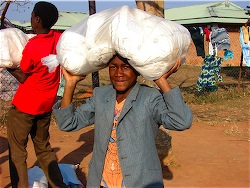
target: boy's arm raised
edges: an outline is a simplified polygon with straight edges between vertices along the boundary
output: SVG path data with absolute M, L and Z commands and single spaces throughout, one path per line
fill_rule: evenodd
M 84 79 L 86 76 L 73 75 L 68 72 L 68 71 L 63 68 L 62 70 L 63 72 L 64 77 L 66 82 L 64 88 L 64 92 L 60 108 L 64 108 L 68 106 L 72 103 L 73 95 L 74 95 L 74 91 L 78 82 Z

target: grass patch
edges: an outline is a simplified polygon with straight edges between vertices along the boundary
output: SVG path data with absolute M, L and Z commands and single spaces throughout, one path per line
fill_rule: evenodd
M 196 91 L 193 90 L 196 88 L 191 88 L 183 90 L 183 95 L 186 103 L 191 104 L 211 104 L 224 101 L 225 102 L 230 102 L 231 100 L 240 99 L 244 100 L 245 99 L 249 97 L 250 97 L 250 87 L 248 88 L 239 88 L 241 89 L 235 88 L 229 88 L 228 90 L 224 90 L 219 87 L 217 91 L 213 92 L 209 92 L 205 91 L 201 93 L 199 93 Z

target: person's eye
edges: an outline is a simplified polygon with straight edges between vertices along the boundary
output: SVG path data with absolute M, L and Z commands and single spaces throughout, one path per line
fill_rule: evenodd
M 127 66 L 124 66 L 125 69 L 129 69 L 131 67 Z
M 115 69 L 117 67 L 113 66 L 110 66 L 109 69 Z

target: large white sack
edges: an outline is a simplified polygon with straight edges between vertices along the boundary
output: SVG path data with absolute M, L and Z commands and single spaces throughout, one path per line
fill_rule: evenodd
M 133 9 L 125 6 L 120 9 L 120 14 L 116 16 L 112 22 L 111 31 L 113 33 L 112 38 L 112 43 L 115 49 L 120 55 L 129 59 L 129 63 L 145 78 L 151 80 L 157 79 L 169 70 L 170 70 L 175 63 L 177 58 L 180 58 L 184 60 L 187 54 L 191 39 L 189 31 L 181 25 L 157 16 L 152 15 L 144 11 L 137 9 Z
M 20 61 L 22 57 L 22 52 L 29 39 L 30 38 L 34 36 L 35 35 L 30 35 L 26 34 L 22 31 L 20 29 L 14 28 L 8 28 L 0 30 L 0 39 L 1 43 L 0 50 L 0 67 L 5 68 L 14 68 L 19 67 Z
M 144 11 L 126 6 L 105 10 L 90 16 L 76 25 L 64 31 L 57 45 L 57 59 L 64 68 L 74 74 L 85 75 L 99 70 L 107 66 L 107 64 L 114 54 L 118 53 L 129 60 L 130 64 L 146 79 L 153 80 L 158 78 L 169 70 L 174 64 L 177 57 L 184 59 L 187 54 L 191 39 L 189 31 L 184 27 L 174 22 L 166 20 L 157 16 L 148 13 Z
M 112 16 L 114 16 L 114 11 L 102 11 L 102 12 L 94 14 L 83 20 L 77 24 L 65 30 L 62 34 L 58 42 L 57 47 L 57 59 L 59 62 L 65 69 L 74 74 L 86 75 L 93 72 L 97 71 L 107 66 L 107 62 L 111 59 L 116 52 L 115 52 L 111 42 L 111 36 L 109 27 Z

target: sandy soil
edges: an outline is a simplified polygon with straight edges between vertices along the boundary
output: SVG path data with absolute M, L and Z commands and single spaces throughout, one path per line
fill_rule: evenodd
M 167 166 L 163 166 L 164 181 L 165 187 L 176 187 L 180 188 L 185 187 L 191 188 L 192 187 L 200 188 L 201 187 L 246 188 L 250 187 L 250 127 L 249 111 L 250 107 L 249 98 L 246 96 L 237 97 L 230 100 L 217 102 L 216 104 L 191 104 L 189 105 L 193 112 L 194 120 L 192 127 L 188 130 L 180 132 L 169 131 L 172 137 L 172 150 L 171 163 Z M 71 133 L 63 132 L 58 129 L 53 118 L 50 130 L 51 136 L 51 144 L 58 158 L 59 163 L 80 164 L 80 169 L 76 171 L 79 179 L 85 186 L 86 182 L 89 162 L 92 154 L 93 140 L 93 126 Z M 8 158 L 6 128 L 3 124 L 7 110 L 8 104 L 0 104 L 0 115 L 2 120 L 0 123 L 0 165 L 1 169 L 0 176 L 0 188 L 7 188 L 11 187 L 8 167 Z M 28 152 L 28 168 L 38 164 L 31 141 L 30 141 L 27 148 Z M 100 73 L 101 84 L 108 83 L 108 79 Z M 78 96 L 83 93 L 80 86 L 75 95 L 81 98 L 85 96 Z M 80 100 L 77 106 L 82 102 Z
M 249 132 L 249 121 L 237 123 L 223 123 L 212 125 L 198 122 L 194 122 L 191 129 L 181 132 L 171 131 L 172 141 L 172 146 L 174 157 L 170 165 L 163 167 L 164 179 L 165 187 L 238 187 L 245 188 L 250 187 L 249 158 L 250 141 Z M 80 164 L 81 169 L 77 171 L 77 175 L 80 181 L 85 185 L 87 177 L 88 164 L 92 154 L 93 132 L 93 126 L 81 130 L 73 133 L 61 132 L 56 125 L 52 125 L 50 130 L 51 136 L 51 144 L 57 155 L 60 163 L 76 164 Z M 8 158 L 6 132 L 6 128 L 2 127 L 0 134 L 0 140 L 1 148 L 0 153 L 1 175 L 2 181 L 0 185 L 5 188 L 10 187 L 10 181 L 8 167 Z M 30 141 L 27 148 L 29 154 L 27 163 L 29 167 L 37 165 L 37 161 L 33 149 L 32 143 Z

